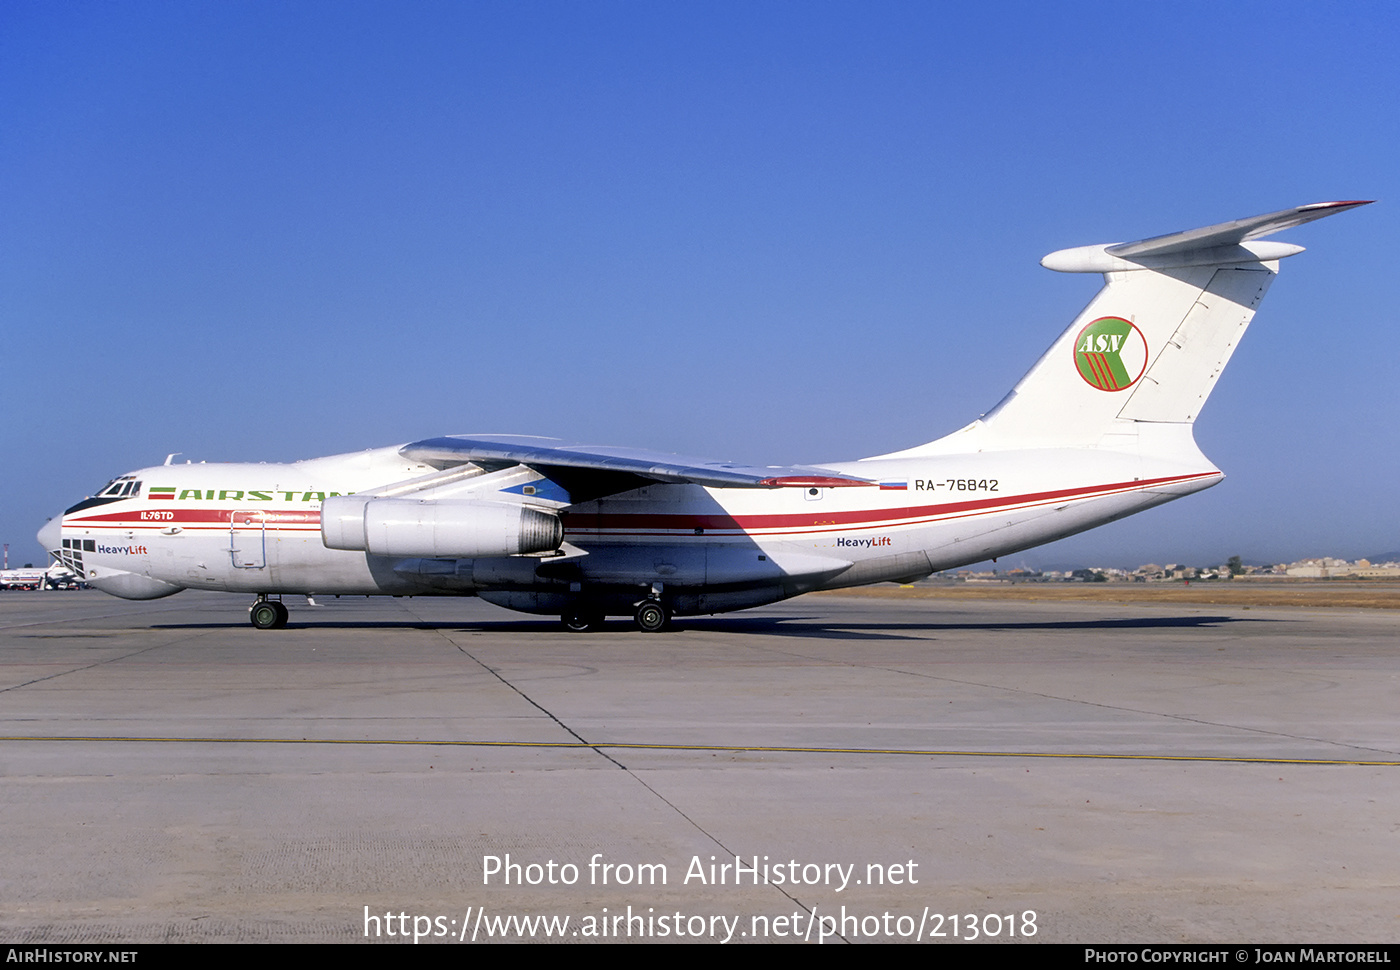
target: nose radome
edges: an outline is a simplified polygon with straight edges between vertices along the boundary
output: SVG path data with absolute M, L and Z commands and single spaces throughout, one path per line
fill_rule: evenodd
M 37 533 L 38 540 L 46 552 L 55 553 L 61 548 L 61 539 L 62 517 L 58 516 L 49 520 Z

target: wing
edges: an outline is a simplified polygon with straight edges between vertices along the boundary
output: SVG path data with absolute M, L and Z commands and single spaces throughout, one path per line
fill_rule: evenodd
M 516 464 L 525 465 L 561 483 L 572 492 L 593 497 L 624 491 L 652 482 L 678 483 L 720 488 L 828 487 L 873 486 L 873 481 L 855 478 L 817 467 L 801 466 L 750 466 L 637 449 L 577 444 L 550 438 L 511 435 L 453 436 L 426 439 L 406 445 L 399 451 L 404 457 L 442 469 L 471 462 L 500 468 Z

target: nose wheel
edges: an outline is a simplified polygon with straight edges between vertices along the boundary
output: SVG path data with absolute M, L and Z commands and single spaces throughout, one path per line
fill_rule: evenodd
M 255 628 L 260 630 L 279 629 L 285 627 L 288 620 L 288 610 L 282 602 L 269 600 L 261 596 L 249 609 L 250 621 Z

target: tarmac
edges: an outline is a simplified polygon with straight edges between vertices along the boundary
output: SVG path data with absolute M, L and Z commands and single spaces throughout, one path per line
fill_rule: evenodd
M 643 635 L 623 622 L 583 635 L 469 599 L 330 599 L 313 608 L 293 597 L 288 629 L 256 632 L 247 622 L 247 596 L 198 592 L 136 604 L 90 592 L 0 593 L 0 935 L 10 943 L 221 941 L 431 942 L 644 940 L 981 943 L 1386 943 L 1400 939 L 1400 615 L 1396 611 L 812 596 L 745 613 L 681 621 L 673 632 Z

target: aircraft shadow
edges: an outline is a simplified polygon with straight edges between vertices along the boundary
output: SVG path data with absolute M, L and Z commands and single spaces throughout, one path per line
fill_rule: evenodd
M 827 639 L 921 639 L 920 634 L 941 631 L 976 631 L 1037 632 L 1158 630 L 1165 629 L 1210 629 L 1237 622 L 1264 623 L 1278 621 L 1221 615 L 1158 616 L 1092 620 L 901 622 L 841 622 L 822 615 L 773 617 L 722 617 L 682 618 L 674 621 L 673 632 L 717 633 Z M 635 632 L 624 618 L 611 619 L 600 634 L 580 634 L 563 630 L 557 621 L 531 618 L 480 622 L 407 620 L 391 621 L 312 620 L 308 622 L 289 622 L 287 630 L 403 630 L 446 631 L 501 634 L 555 632 L 584 644 L 592 637 Z M 243 623 L 209 622 L 205 623 L 153 624 L 151 628 L 172 630 L 223 629 L 247 626 Z
M 918 634 L 940 631 L 1001 631 L 1018 632 L 1109 631 L 1212 628 L 1228 623 L 1239 622 L 1242 618 L 1222 615 L 1159 616 L 1092 620 L 906 622 L 839 622 L 827 617 L 814 615 L 797 617 L 719 617 L 677 622 L 676 629 L 824 639 L 919 639 Z M 1249 622 L 1260 622 L 1245 618 Z

